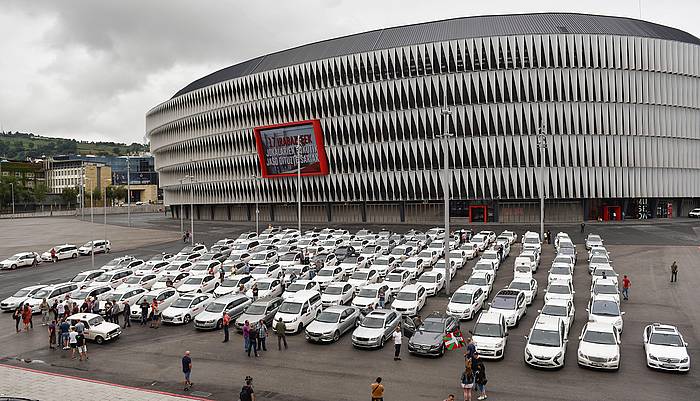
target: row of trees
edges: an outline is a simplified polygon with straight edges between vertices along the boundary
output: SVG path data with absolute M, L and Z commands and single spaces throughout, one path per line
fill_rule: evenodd
M 33 188 L 28 188 L 17 178 L 13 176 L 2 176 L 0 179 L 0 197 L 3 205 L 11 205 L 13 193 L 14 191 L 14 200 L 16 204 L 20 203 L 25 204 L 34 203 L 39 204 L 43 203 L 47 196 L 49 191 L 47 186 L 43 183 L 39 183 Z
M 14 201 L 16 205 L 43 205 L 49 193 L 48 187 L 43 183 L 39 183 L 32 188 L 26 187 L 20 180 L 13 176 L 2 176 L 0 179 L 0 201 L 3 207 L 10 207 L 12 203 L 14 190 Z M 95 206 L 101 206 L 105 205 L 103 198 L 108 206 L 114 206 L 115 202 L 126 201 L 127 193 L 127 188 L 124 186 L 107 186 L 104 192 L 96 188 L 92 192 L 92 198 Z M 78 197 L 80 193 L 79 187 L 70 187 L 63 190 L 61 194 L 61 200 L 70 207 L 75 206 L 79 201 Z M 88 188 L 85 195 L 85 205 L 90 207 L 90 192 Z
M 109 206 L 114 206 L 117 201 L 126 201 L 127 193 L 127 188 L 124 186 L 109 186 L 105 188 L 104 195 L 105 201 L 103 201 L 103 193 L 99 188 L 95 188 L 92 192 L 92 202 L 97 206 L 104 206 L 105 202 Z M 68 206 L 75 205 L 78 201 L 78 197 L 80 193 L 80 187 L 75 187 L 73 188 L 64 188 L 61 194 L 61 197 Z M 86 189 L 85 198 L 85 205 L 90 207 L 90 191 Z

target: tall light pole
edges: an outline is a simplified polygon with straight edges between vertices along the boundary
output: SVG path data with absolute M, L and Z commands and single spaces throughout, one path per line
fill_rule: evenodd
M 256 231 L 256 235 L 259 235 L 259 205 L 258 184 L 258 176 L 254 175 L 250 177 L 254 180 L 255 203 L 255 215 Z
M 95 239 L 93 231 L 94 221 L 94 209 L 93 196 L 94 188 L 90 192 L 90 204 L 91 224 L 90 228 L 91 246 L 91 259 L 92 269 L 94 270 L 95 265 L 94 260 L 94 255 Z M 88 177 L 84 176 L 82 177 L 85 182 L 91 182 Z
M 193 211 L 194 197 L 194 187 L 195 177 L 190 175 L 187 175 L 183 178 L 191 180 L 190 181 L 190 191 L 191 195 L 190 212 L 191 223 L 190 238 L 191 244 L 194 245 L 194 215 Z
M 84 220 L 84 206 L 85 184 L 84 180 L 85 174 L 85 170 L 84 161 L 81 161 L 81 166 L 80 173 L 81 171 L 80 184 L 80 196 L 81 216 L 81 220 Z
M 302 235 L 301 222 L 301 148 L 300 137 L 297 137 L 296 153 L 297 159 L 297 190 L 298 212 L 298 226 L 299 234 Z
M 127 164 L 127 214 L 128 224 L 129 228 L 131 226 L 130 217 L 130 160 L 129 155 L 126 156 Z
M 14 183 L 10 183 L 11 187 L 11 191 L 12 209 L 12 218 L 14 218 L 15 212 L 15 206 L 14 187 Z
M 184 235 L 184 228 L 183 207 L 183 187 L 183 183 L 185 179 L 184 177 L 179 179 L 180 187 L 180 203 L 179 207 L 180 223 L 180 228 L 181 228 L 180 232 Z
M 539 148 L 540 152 L 541 159 L 539 168 L 540 178 L 539 180 L 540 184 L 539 188 L 540 202 L 540 237 L 541 241 L 544 241 L 544 214 L 545 192 L 544 176 L 545 166 L 545 150 L 547 146 L 547 139 L 545 131 L 543 127 L 539 127 L 537 135 L 537 147 Z
M 444 140 L 443 153 L 444 151 L 444 160 L 442 184 L 444 192 L 444 227 L 445 231 L 444 240 L 445 279 L 445 292 L 448 297 L 450 294 L 451 270 L 449 253 L 450 249 L 450 223 L 449 219 L 450 209 L 450 182 L 451 184 L 449 165 L 449 139 L 452 135 L 449 131 L 449 123 L 452 112 L 448 107 L 447 102 L 447 87 L 446 85 L 443 108 L 441 114 L 443 118 L 443 134 L 438 136 Z

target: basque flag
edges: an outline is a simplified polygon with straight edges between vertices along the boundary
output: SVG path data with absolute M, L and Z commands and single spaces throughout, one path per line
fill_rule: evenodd
M 456 331 L 448 333 L 443 337 L 443 341 L 445 346 L 448 350 L 452 350 L 460 348 L 466 345 L 460 330 L 456 330 Z

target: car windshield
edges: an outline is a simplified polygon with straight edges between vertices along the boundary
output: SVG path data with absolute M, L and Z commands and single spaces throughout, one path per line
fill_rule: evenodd
M 377 296 L 378 289 L 364 288 L 359 291 L 359 292 L 357 296 L 359 297 L 368 298 L 373 298 Z
M 464 250 L 474 250 L 476 245 L 468 243 L 461 246 L 461 249 Z
M 467 280 L 467 284 L 479 286 L 483 286 L 488 285 L 488 280 L 484 277 L 471 277 Z
M 604 285 L 596 284 L 594 288 L 594 294 L 618 294 L 618 290 L 616 286 L 612 285 Z
M 257 285 L 258 289 L 261 290 L 269 290 L 271 286 L 272 283 L 270 282 L 258 282 Z
M 252 258 L 252 260 L 265 260 L 267 258 L 267 254 L 255 254 Z
M 205 309 L 205 311 L 210 312 L 219 313 L 223 312 L 227 304 L 223 303 L 213 302 L 208 305 Z
M 202 284 L 203 279 L 205 278 L 201 277 L 191 277 L 186 280 L 185 280 L 184 284 L 191 285 L 197 285 Z
M 533 345 L 549 347 L 556 347 L 560 346 L 561 340 L 559 333 L 557 331 L 545 330 L 534 329 L 531 334 L 529 338 L 529 344 Z
M 547 290 L 548 293 L 561 294 L 570 294 L 571 292 L 569 286 L 565 285 L 558 285 L 554 284 L 556 285 L 550 285 Z
M 279 311 L 281 313 L 294 314 L 298 314 L 301 310 L 302 304 L 297 302 L 290 302 L 286 301 L 281 304 Z
M 502 330 L 501 325 L 492 323 L 477 323 L 473 330 L 473 336 L 494 337 L 503 337 L 503 333 Z
M 288 253 L 281 256 L 280 261 L 293 261 L 297 258 L 297 254 L 295 253 Z
M 94 327 L 99 325 L 103 323 L 104 321 L 102 317 L 99 316 L 91 318 L 88 322 L 88 324 L 90 327 Z
M 220 285 L 223 287 L 238 287 L 239 285 L 240 278 L 237 278 L 233 279 L 225 279 L 223 283 Z
M 251 271 L 251 274 L 262 274 L 264 275 L 268 273 L 268 268 L 266 267 L 257 267 Z
M 126 293 L 113 293 L 113 294 L 107 297 L 107 299 L 112 300 L 117 302 L 120 301 L 125 297 Z
M 491 307 L 498 309 L 503 309 L 512 310 L 516 309 L 516 297 L 509 297 L 497 296 L 492 299 Z
M 608 262 L 608 258 L 604 256 L 599 255 L 597 256 L 593 256 L 590 261 L 590 263 L 605 264 L 609 263 Z
M 204 271 L 208 269 L 209 265 L 208 263 L 195 263 L 191 270 L 194 271 Z
M 111 274 L 104 274 L 95 279 L 95 282 L 108 282 L 112 279 L 113 275 Z
M 9 260 L 14 261 L 19 260 L 20 256 L 19 254 L 15 254 L 17 255 L 13 255 L 7 258 L 7 260 Z
M 565 306 L 555 305 L 544 305 L 543 309 L 542 310 L 542 314 L 547 315 L 553 316 L 564 317 L 568 316 L 567 313 L 567 309 Z
M 523 243 L 528 244 L 538 244 L 540 243 L 538 238 L 536 237 L 526 237 L 523 242 Z
M 249 245 L 244 243 L 245 244 L 241 244 L 235 245 L 233 249 L 236 250 L 247 250 Z
M 336 286 L 329 286 L 331 287 L 327 287 L 324 293 L 328 295 L 338 295 L 342 294 L 342 287 Z
M 432 252 L 428 251 L 421 251 L 419 255 L 420 257 L 426 259 L 424 258 L 431 259 L 433 255 Z
M 553 263 L 564 263 L 569 264 L 571 263 L 571 259 L 567 256 L 558 256 L 554 259 Z
M 383 259 L 377 259 L 371 264 L 376 265 L 380 265 L 385 266 L 389 265 L 389 260 L 385 258 L 381 258 Z
M 245 314 L 250 315 L 264 315 L 266 311 L 266 307 L 263 305 L 251 305 L 246 309 Z
M 193 299 L 191 298 L 178 298 L 171 306 L 171 307 L 176 308 L 188 308 L 190 305 Z
M 369 273 L 370 272 L 363 272 L 357 271 L 352 274 L 351 279 L 360 280 L 367 280 Z
M 411 292 L 399 292 L 396 297 L 396 300 L 403 301 L 415 301 L 417 298 L 417 293 Z
M 176 261 L 186 261 L 188 260 L 190 256 L 188 255 L 178 255 L 171 260 Z
M 462 253 L 460 252 L 450 252 L 449 254 L 451 259 L 461 259 L 462 257 Z
M 183 265 L 177 264 L 169 264 L 164 270 L 168 271 L 172 271 L 179 270 L 179 268 Z
M 611 332 L 600 332 L 589 330 L 587 330 L 583 337 L 583 341 L 592 343 L 610 345 L 614 345 L 617 343 L 613 333 Z
M 391 251 L 392 256 L 393 255 L 402 255 L 404 254 L 406 250 L 402 248 L 397 248 L 399 247 L 395 248 Z
M 306 284 L 298 283 L 292 283 L 287 287 L 286 292 L 296 292 L 302 290 L 306 288 Z
M 340 318 L 340 314 L 338 313 L 333 312 L 329 312 L 323 311 L 316 319 L 316 321 L 323 323 L 336 323 L 338 322 Z
M 525 291 L 529 291 L 531 289 L 530 287 L 530 283 L 526 282 L 511 282 L 509 286 L 510 289 L 516 289 Z
M 428 332 L 438 333 L 442 333 L 444 330 L 444 325 L 442 322 L 429 320 L 424 322 L 420 328 L 422 330 Z
M 361 325 L 362 327 L 371 328 L 383 328 L 384 326 L 384 319 L 380 318 L 372 317 L 366 317 L 366 318 L 362 320 Z
M 25 289 L 21 289 L 12 295 L 12 297 L 25 297 L 29 295 L 30 291 L 31 290 Z
M 120 264 L 121 260 L 117 259 L 113 259 L 104 265 L 104 267 L 112 267 L 117 266 Z
M 524 273 L 531 273 L 531 268 L 528 266 L 520 265 L 515 268 L 515 269 L 517 272 Z
M 437 276 L 427 275 L 422 275 L 418 278 L 417 282 L 422 283 L 435 283 L 437 279 Z
M 358 257 L 356 256 L 346 256 L 342 263 L 347 264 L 353 264 L 357 263 L 358 259 Z
M 456 292 L 452 297 L 451 301 L 449 301 L 453 303 L 464 304 L 470 304 L 472 303 L 473 295 L 472 293 L 464 292 Z
M 591 309 L 591 313 L 596 315 L 609 316 L 620 316 L 620 311 L 619 306 L 616 302 L 612 301 L 603 300 L 599 300 L 593 302 Z
M 329 277 L 333 276 L 335 273 L 334 269 L 321 269 L 317 274 L 318 276 Z
M 87 274 L 80 274 L 76 275 L 72 280 L 71 278 L 71 282 L 82 282 L 86 280 L 89 275 L 89 274 L 85 273 Z
M 684 346 L 683 342 L 680 337 L 676 334 L 672 333 L 668 333 L 654 332 L 650 337 L 649 342 L 655 345 L 670 346 L 679 347 Z
M 591 242 L 600 242 L 601 240 L 601 238 L 597 235 L 589 235 L 588 237 L 588 241 Z
M 150 304 L 156 296 L 157 295 L 147 294 L 145 295 L 143 295 L 135 304 L 135 305 L 139 305 L 143 303 L 144 301 Z
M 416 267 L 416 261 L 405 260 L 401 265 L 402 267 L 407 268 L 412 268 Z
M 470 242 L 475 243 L 480 243 L 485 241 L 485 237 L 483 235 L 477 234 L 472 237 Z
M 554 267 L 550 269 L 550 274 L 557 275 L 571 275 L 571 273 L 569 269 L 565 267 Z
M 403 279 L 402 275 L 398 274 L 390 274 L 388 275 L 387 275 L 384 281 L 391 282 L 402 282 L 403 280 Z
M 596 269 L 594 273 L 595 276 L 602 277 L 604 273 L 606 277 L 617 277 L 617 275 L 613 270 L 607 269 Z
M 489 262 L 481 263 L 483 262 L 479 262 L 474 266 L 473 270 L 493 270 L 493 265 Z
M 496 260 L 498 259 L 498 255 L 494 253 L 484 253 L 482 256 L 483 259 L 490 260 Z

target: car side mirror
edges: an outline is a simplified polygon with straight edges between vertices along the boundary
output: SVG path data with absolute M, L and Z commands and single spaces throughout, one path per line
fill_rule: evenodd
M 626 312 L 622 311 L 621 313 L 621 317 L 623 314 L 624 316 Z
M 578 339 L 581 340 L 582 340 L 582 336 L 579 336 Z
M 469 329 L 471 330 L 468 330 L 468 333 L 473 335 L 473 330 Z
M 590 312 L 590 309 L 588 308 L 585 309 L 587 310 L 585 311 Z
M 525 335 L 524 338 L 527 340 L 529 340 L 529 336 Z
M 542 311 L 541 310 L 537 310 L 537 313 L 541 313 Z

